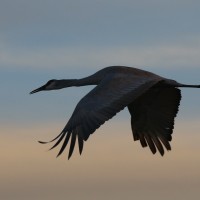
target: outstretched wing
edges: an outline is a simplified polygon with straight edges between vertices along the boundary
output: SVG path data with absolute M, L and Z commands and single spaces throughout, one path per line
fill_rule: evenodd
M 73 152 L 76 141 L 78 137 L 79 151 L 81 155 L 83 148 L 83 144 L 93 132 L 108 120 L 110 119 L 125 107 L 131 103 L 135 98 L 139 96 L 145 92 L 155 84 L 160 81 L 160 78 L 151 77 L 147 77 L 143 78 L 138 76 L 132 76 L 120 74 L 114 74 L 112 77 L 110 76 L 105 77 L 97 86 L 84 97 L 80 101 L 77 105 L 70 119 L 65 127 L 61 133 L 52 141 L 57 140 L 55 144 L 51 149 L 55 147 L 63 140 L 64 140 L 63 144 L 58 154 L 58 156 L 63 152 L 67 145 L 71 136 L 71 143 L 69 151 L 68 159 L 70 158 Z
M 163 144 L 167 150 L 172 150 L 169 142 L 172 138 L 171 135 L 173 131 L 174 125 L 174 118 L 176 117 L 181 98 L 181 92 L 179 89 L 171 87 L 157 87 L 155 86 L 150 89 L 144 94 L 131 103 L 128 107 L 129 111 L 131 115 L 131 123 L 134 140 L 140 140 L 142 147 L 149 146 L 154 155 L 158 149 L 161 155 L 164 155 L 164 151 Z

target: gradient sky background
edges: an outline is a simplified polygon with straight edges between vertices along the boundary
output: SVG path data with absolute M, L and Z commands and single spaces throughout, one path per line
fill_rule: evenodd
M 130 117 L 126 109 L 100 128 L 85 144 L 83 155 L 79 157 L 77 149 L 71 159 L 67 161 L 67 153 L 56 159 L 57 149 L 47 153 L 49 146 L 38 145 L 37 140 L 48 140 L 57 135 L 65 125 L 79 99 L 93 87 L 70 88 L 60 91 L 45 92 L 29 96 L 29 92 L 53 78 L 78 78 L 89 75 L 102 68 L 111 65 L 125 65 L 139 67 L 182 82 L 191 84 L 200 83 L 200 1 L 196 0 L 112 0 L 33 0 L 0 0 L 0 95 L 1 99 L 0 112 L 0 157 L 1 161 L 0 180 L 0 199 L 9 200 L 52 200 L 56 199 L 85 200 L 92 199 L 101 200 L 142 199 L 157 200 L 163 199 L 198 200 L 200 195 L 200 133 L 200 92 L 196 89 L 182 89 L 182 99 L 179 113 L 176 121 L 172 144 L 172 151 L 166 153 L 164 158 L 157 154 L 153 156 L 148 149 L 143 149 L 138 142 L 133 142 L 130 125 Z

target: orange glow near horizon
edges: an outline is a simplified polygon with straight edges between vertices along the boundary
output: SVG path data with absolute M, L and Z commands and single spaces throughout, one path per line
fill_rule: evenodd
M 76 148 L 73 156 L 68 162 L 67 157 L 67 152 L 56 160 L 55 156 L 59 149 L 47 152 L 49 145 L 41 145 L 36 142 L 39 139 L 54 136 L 47 133 L 52 132 L 55 128 L 59 128 L 60 124 L 46 128 L 39 127 L 14 130 L 11 126 L 10 130 L 2 128 L 4 134 L 1 135 L 1 149 L 0 156 L 2 161 L 1 166 L 1 179 L 0 186 L 2 199 L 32 199 L 63 199 L 64 196 L 67 199 L 89 199 L 93 198 L 97 199 L 130 199 L 135 198 L 140 200 L 148 197 L 150 199 L 168 199 L 170 195 L 174 199 L 188 199 L 186 198 L 198 199 L 200 182 L 200 157 L 198 152 L 200 152 L 200 134 L 198 134 L 199 126 L 198 121 L 190 122 L 179 122 L 175 127 L 172 144 L 172 151 L 168 152 L 162 157 L 158 154 L 152 155 L 148 148 L 144 149 L 140 146 L 139 142 L 133 142 L 129 122 L 125 122 L 117 123 L 112 121 L 111 123 L 107 123 L 103 126 L 93 135 L 89 139 L 85 144 L 82 157 L 78 155 L 78 149 Z

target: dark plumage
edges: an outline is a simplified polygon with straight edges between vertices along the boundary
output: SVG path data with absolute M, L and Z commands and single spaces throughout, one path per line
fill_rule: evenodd
M 140 140 L 142 147 L 148 146 L 154 155 L 158 149 L 161 155 L 164 155 L 164 146 L 167 150 L 171 150 L 170 142 L 172 138 L 171 134 L 172 134 L 174 126 L 174 118 L 176 117 L 181 98 L 181 91 L 176 87 L 192 87 L 199 88 L 199 85 L 188 85 L 182 84 L 170 79 L 168 79 L 146 71 L 134 68 L 122 66 L 112 66 L 103 69 L 90 76 L 82 79 L 52 80 L 48 81 L 45 85 L 31 92 L 31 94 L 45 90 L 55 90 L 73 86 L 98 85 L 80 100 L 67 124 L 59 135 L 49 142 L 57 141 L 51 149 L 52 149 L 59 145 L 61 141 L 64 141 L 58 155 L 62 154 L 68 143 L 71 137 L 71 146 L 70 144 L 68 159 L 72 156 L 75 145 L 77 139 L 78 141 L 80 155 L 82 153 L 84 141 L 88 139 L 91 134 L 103 124 L 127 106 L 131 116 L 131 126 L 134 140 Z

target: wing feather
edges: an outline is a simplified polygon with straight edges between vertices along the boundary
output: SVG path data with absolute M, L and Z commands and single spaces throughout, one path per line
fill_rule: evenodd
M 58 154 L 58 156 L 63 152 L 67 145 L 68 141 L 71 135 L 71 142 L 68 159 L 70 158 L 73 152 L 76 140 L 76 136 L 78 137 L 79 147 L 79 152 L 81 153 L 83 149 L 83 140 L 86 141 L 91 134 L 98 128 L 108 120 L 110 119 L 127 106 L 139 96 L 146 92 L 150 88 L 157 83 L 163 79 L 159 78 L 151 77 L 131 76 L 123 75 L 115 75 L 112 77 L 106 77 L 92 90 L 84 97 L 80 101 L 77 105 L 70 119 L 64 129 L 60 137 L 56 143 L 52 148 L 56 146 L 60 143 L 64 136 L 62 135 L 66 135 L 64 142 Z M 143 144 L 146 145 L 145 138 Z
M 63 144 L 57 156 L 57 157 L 62 154 L 62 153 L 66 147 L 69 141 L 70 135 L 71 137 L 71 132 L 69 132 L 66 134 L 67 133 L 63 134 L 65 137 L 64 143 Z
M 179 89 L 171 87 L 156 87 L 156 85 L 150 89 L 144 94 L 139 97 L 128 106 L 129 111 L 131 115 L 131 124 L 134 140 L 140 140 L 142 147 L 146 146 L 144 139 L 144 137 L 153 154 L 156 152 L 155 146 L 162 156 L 164 154 L 164 150 L 162 145 L 164 145 L 167 150 L 172 150 L 169 142 L 172 138 L 171 134 L 172 134 L 174 126 L 174 120 L 177 114 L 181 98 L 181 93 Z
M 75 146 L 76 140 L 76 134 L 72 134 L 70 147 L 68 157 L 69 160 L 73 152 Z
M 82 138 L 81 138 L 79 134 L 78 137 L 79 150 L 80 156 L 82 154 L 83 148 L 84 143 Z
M 152 139 L 152 136 L 151 138 L 149 134 L 145 134 L 145 137 L 149 147 L 150 147 L 150 151 L 151 150 L 154 155 L 156 152 L 157 151 Z

